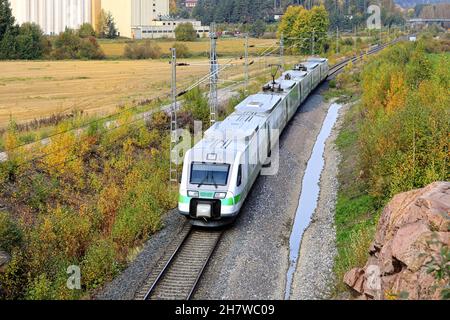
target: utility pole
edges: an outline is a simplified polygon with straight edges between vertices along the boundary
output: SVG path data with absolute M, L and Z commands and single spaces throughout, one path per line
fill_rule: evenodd
M 339 28 L 337 25 L 336 30 L 336 52 L 338 55 L 339 51 Z
M 312 36 L 311 41 L 312 39 L 311 50 L 312 56 L 314 55 L 315 49 L 314 51 L 315 47 L 315 32 L 313 29 L 312 34 Z
M 176 53 L 176 49 L 171 47 L 171 64 L 172 68 L 171 87 L 171 94 L 172 102 L 170 111 L 171 117 L 171 130 L 170 153 L 170 182 L 177 183 L 178 185 L 178 156 L 176 146 L 178 142 L 178 137 L 177 114 L 177 99 L 176 76 L 176 68 L 177 64 Z
M 249 39 L 248 32 L 245 37 L 245 92 L 249 91 L 248 90 L 249 80 L 249 60 L 248 62 L 249 54 L 248 52 L 249 48 Z
M 281 72 L 284 72 L 284 41 L 284 37 L 283 33 L 281 33 L 280 40 L 280 58 Z
M 210 123 L 211 127 L 217 120 L 217 116 L 218 94 L 217 90 L 218 78 L 219 77 L 218 72 L 219 72 L 216 48 L 217 41 L 216 24 L 211 22 L 210 37 L 210 71 L 211 75 L 210 80 L 210 92 L 209 96 L 210 112 Z

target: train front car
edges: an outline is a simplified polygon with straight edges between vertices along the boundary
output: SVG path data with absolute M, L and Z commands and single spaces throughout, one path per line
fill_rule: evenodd
M 232 223 L 238 214 L 242 204 L 241 198 L 242 174 L 242 168 L 240 164 L 241 155 L 239 143 L 234 140 L 234 147 L 230 147 L 232 139 L 214 136 L 223 134 L 215 128 L 221 125 L 217 123 L 205 133 L 205 137 L 190 150 L 186 154 L 184 161 L 179 198 L 179 212 L 190 219 L 191 224 L 198 226 L 216 227 Z

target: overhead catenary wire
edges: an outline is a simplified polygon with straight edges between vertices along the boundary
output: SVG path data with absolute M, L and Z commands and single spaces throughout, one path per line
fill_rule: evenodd
M 241 59 L 236 57 L 230 59 L 215 72 L 211 72 L 202 77 L 202 78 L 184 90 L 178 93 L 177 97 L 181 96 L 198 86 L 210 80 L 211 77 L 218 73 L 223 71 L 232 66 L 235 66 L 231 62 Z M 107 116 L 87 123 L 82 126 L 76 128 L 72 128 L 55 134 L 51 136 L 47 137 L 47 139 L 55 137 L 59 135 L 75 131 L 76 130 L 83 129 L 94 123 L 99 123 L 120 115 L 137 108 L 134 106 L 115 113 Z M 37 161 L 58 153 L 62 151 L 67 150 L 83 142 L 84 141 L 76 141 L 73 143 L 62 147 L 47 153 L 26 160 L 18 164 L 18 167 L 22 167 L 23 165 Z M 265 51 L 254 58 L 256 59 L 267 57 L 279 49 L 279 47 L 274 44 L 271 48 L 274 50 L 269 51 L 268 47 Z M 119 128 L 136 122 L 142 120 L 144 120 L 145 116 L 144 114 L 140 114 L 141 117 L 138 117 L 132 121 L 115 127 L 111 129 L 108 129 L 108 131 L 114 130 Z M 13 151 L 19 148 L 18 146 L 8 151 Z M 30 145 L 35 144 L 40 142 L 36 142 L 28 144 Z M 159 97 L 152 99 L 155 100 L 161 97 Z M 168 93 L 162 96 L 168 96 Z M 230 85 L 235 87 L 236 84 Z M 250 65 L 254 63 L 253 60 Z M 287 48 L 293 47 L 292 45 Z

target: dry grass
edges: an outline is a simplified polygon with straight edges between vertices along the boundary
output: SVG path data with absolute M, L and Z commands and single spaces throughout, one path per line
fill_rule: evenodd
M 244 39 L 238 38 L 231 38 L 229 39 L 219 39 L 217 46 L 218 52 L 223 55 L 241 55 L 244 51 Z M 100 41 L 100 44 L 103 50 L 108 57 L 119 57 L 123 56 L 124 50 L 126 43 L 125 41 Z M 208 53 L 210 44 L 208 38 L 193 42 L 182 42 L 187 45 L 191 53 L 196 55 Z M 249 52 L 255 54 L 264 50 L 268 46 L 274 45 L 277 40 L 273 39 L 250 39 L 249 42 L 250 47 Z M 172 46 L 175 40 L 157 40 L 158 45 L 161 47 L 163 54 L 169 54 Z
M 77 109 L 89 115 L 104 115 L 112 112 L 122 105 L 128 106 L 140 101 L 161 96 L 170 92 L 170 65 L 167 60 L 122 60 L 120 61 L 5 61 L 0 63 L 0 127 L 5 127 L 11 116 L 16 121 L 21 123 L 36 119 L 47 117 L 53 114 L 65 114 Z M 207 59 L 182 59 L 191 65 L 187 67 L 179 67 L 177 71 L 178 88 L 185 88 L 199 78 L 208 73 L 209 68 Z M 232 62 L 233 67 L 221 73 L 221 80 L 243 80 L 243 61 L 236 57 Z M 252 77 L 264 70 L 265 64 L 276 62 L 278 58 L 273 57 L 265 59 L 257 59 L 250 69 Z M 298 57 L 286 57 L 286 63 L 297 61 Z M 222 58 L 219 63 L 229 62 L 230 58 Z M 271 75 L 267 70 L 267 79 Z M 231 84 L 231 81 L 223 84 Z
M 167 92 L 170 84 L 170 66 L 167 61 L 78 61 L 0 62 L 0 126 L 4 126 L 8 122 L 10 115 L 19 122 L 30 120 L 47 116 L 54 113 L 65 113 L 75 109 L 86 111 L 89 114 L 102 114 L 113 110 L 119 105 L 126 105 L 141 100 L 159 96 Z M 193 65 L 188 68 L 181 66 L 178 70 L 178 77 L 179 83 L 188 83 L 208 72 L 208 65 Z

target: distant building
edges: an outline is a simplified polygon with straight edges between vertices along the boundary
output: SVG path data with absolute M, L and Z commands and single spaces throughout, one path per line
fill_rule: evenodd
M 185 0 L 185 7 L 188 8 L 192 8 L 196 7 L 198 0 Z
M 150 25 L 153 21 L 169 15 L 169 0 L 10 0 L 13 14 L 19 24 L 26 22 L 33 22 L 39 24 L 45 34 L 57 34 L 63 31 L 67 28 L 78 29 L 82 23 L 91 23 L 95 28 L 100 13 L 102 9 L 112 14 L 118 31 L 122 37 L 132 37 L 132 29 L 136 27 Z
M 45 34 L 57 34 L 65 30 L 66 27 L 75 29 L 84 23 L 92 23 L 93 19 L 92 3 L 96 1 L 88 0 L 10 0 L 13 15 L 16 19 L 17 23 L 21 24 L 27 22 L 33 22 L 40 25 Z
M 169 0 L 101 0 L 102 9 L 111 13 L 114 18 L 120 36 L 132 38 L 133 37 L 132 30 L 138 27 L 149 25 L 155 20 L 159 19 L 160 17 L 169 15 Z
M 196 20 L 186 19 L 179 19 L 175 20 L 167 19 L 160 19 L 162 20 L 152 21 L 149 25 L 132 27 L 134 28 L 132 30 L 134 39 L 147 39 L 170 38 L 175 38 L 175 29 L 178 24 L 188 22 L 192 24 L 197 33 L 197 36 L 201 38 L 209 36 L 209 26 L 202 26 L 201 22 Z

